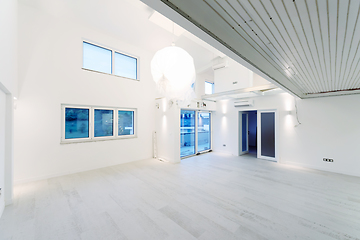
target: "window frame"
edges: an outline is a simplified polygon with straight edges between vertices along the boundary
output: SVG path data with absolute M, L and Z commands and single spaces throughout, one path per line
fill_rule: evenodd
M 92 114 L 91 107 L 86 106 L 74 105 L 62 105 L 61 110 L 61 123 L 62 127 L 61 134 L 61 142 L 70 142 L 68 143 L 82 141 L 87 141 L 91 140 L 92 132 Z M 65 116 L 66 118 L 65 111 L 66 108 L 86 109 L 90 110 L 89 111 L 89 137 L 87 138 L 76 138 L 66 139 L 65 137 L 66 131 L 66 121 Z
M 137 138 L 137 108 L 112 107 L 96 106 L 83 105 L 71 104 L 61 104 L 61 138 L 60 143 L 62 144 L 77 143 L 92 142 L 112 140 L 126 139 L 133 138 Z M 65 110 L 66 108 L 89 109 L 89 138 L 77 138 L 65 139 L 65 126 L 66 128 Z M 104 110 L 113 110 L 113 136 L 107 136 L 95 137 L 95 109 Z M 118 135 L 118 111 L 131 111 L 134 113 L 133 122 L 134 134 L 130 135 Z
M 125 138 L 136 137 L 137 135 L 137 113 L 136 109 L 126 108 L 117 108 L 116 111 L 116 122 L 117 120 L 116 129 L 116 137 L 121 138 Z M 118 135 L 118 111 L 130 111 L 134 112 L 133 121 L 133 129 L 134 134 L 130 135 Z
M 122 52 L 123 51 L 118 51 L 114 49 L 113 52 L 113 70 L 115 66 L 115 57 L 116 53 L 132 58 L 136 59 L 136 79 L 125 77 L 117 75 L 113 72 L 111 73 L 115 76 L 120 77 L 127 79 L 135 80 L 139 80 L 139 58 L 136 56 Z
M 115 137 L 116 136 L 115 131 L 115 113 L 114 108 L 100 107 L 92 107 L 92 113 L 93 119 L 92 117 L 93 123 L 93 130 L 92 135 L 93 139 L 99 140 L 104 139 L 110 139 Z M 113 135 L 111 136 L 95 136 L 95 110 L 109 110 L 113 111 L 113 124 L 112 122 L 113 128 Z
M 81 44 L 82 53 L 81 62 L 81 69 L 102 74 L 109 75 L 122 78 L 131 80 L 140 81 L 140 70 L 139 72 L 140 66 L 140 57 L 123 51 L 118 50 L 118 49 L 106 46 L 105 45 L 96 43 L 87 39 L 82 39 Z M 112 52 L 111 63 L 111 74 L 102 72 L 95 70 L 84 68 L 83 64 L 84 58 L 84 51 L 83 44 L 84 42 L 95 46 L 98 47 L 103 48 Z M 115 53 L 117 53 L 136 59 L 136 79 L 121 76 L 117 75 L 114 74 L 115 60 Z

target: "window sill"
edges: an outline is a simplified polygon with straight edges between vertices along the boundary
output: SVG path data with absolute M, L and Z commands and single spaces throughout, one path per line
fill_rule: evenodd
M 124 77 L 113 74 L 106 73 L 94 70 L 83 68 L 82 68 L 83 70 L 97 73 L 107 75 L 116 77 L 125 79 L 130 80 L 136 81 L 140 81 L 140 79 L 136 79 Z
M 134 136 L 114 137 L 102 137 L 104 138 L 99 137 L 99 139 L 88 139 L 70 140 L 61 140 L 60 143 L 62 145 L 70 144 L 81 143 L 97 142 L 108 141 L 118 140 L 131 139 L 137 138 L 137 136 L 135 134 Z

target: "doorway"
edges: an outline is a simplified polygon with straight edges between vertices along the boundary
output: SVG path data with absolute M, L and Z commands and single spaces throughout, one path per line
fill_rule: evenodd
M 257 111 L 239 111 L 239 155 L 243 155 L 246 154 L 253 157 L 263 159 L 274 161 L 277 161 L 276 148 L 276 110 L 265 110 Z
M 185 110 L 181 110 L 180 119 L 180 156 L 181 158 L 190 156 L 210 151 L 212 147 L 211 130 L 211 112 L 207 111 Z
M 238 135 L 240 136 L 239 141 L 239 155 L 243 155 L 246 154 L 253 157 L 257 158 L 257 111 L 255 110 L 253 111 L 247 111 L 239 112 L 239 130 L 241 127 L 241 133 Z

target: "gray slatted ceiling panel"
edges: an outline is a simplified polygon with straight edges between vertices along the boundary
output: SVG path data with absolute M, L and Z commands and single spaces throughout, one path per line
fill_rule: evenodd
M 284 68 L 286 67 L 281 67 L 281 62 L 277 59 L 274 56 L 266 47 L 263 41 L 260 40 L 253 28 L 249 27 L 249 21 L 245 21 L 247 19 L 251 20 L 251 17 L 246 14 L 240 15 L 232 6 L 228 4 L 228 1 L 204 0 L 205 3 L 214 10 L 215 13 L 220 15 L 234 31 L 242 37 L 255 49 L 273 66 L 279 70 L 279 71 L 284 73 Z
M 356 26 L 353 31 L 353 38 L 351 44 L 350 50 L 347 62 L 347 67 L 344 74 L 345 84 L 344 82 L 345 87 L 353 88 L 357 88 L 360 87 L 359 79 L 359 75 L 355 76 L 355 72 L 358 72 L 359 68 L 360 54 L 360 49 L 359 51 L 360 45 L 360 16 L 359 18 L 360 10 L 359 1 L 355 1 L 357 4 L 357 13 L 355 21 Z
M 349 15 L 348 25 L 347 29 L 347 33 L 350 33 L 347 38 L 347 40 L 344 45 L 345 45 L 344 51 L 344 56 L 341 69 L 342 70 L 341 79 L 345 79 L 342 83 L 341 88 L 346 88 L 349 82 L 348 79 L 350 70 L 351 72 L 351 67 L 354 61 L 353 61 L 357 51 L 360 41 L 360 32 L 359 30 L 360 24 L 358 24 L 360 11 L 360 1 L 351 1 Z
M 359 40 L 359 28 L 357 24 L 359 20 L 359 0 L 303 0 L 299 1 L 279 0 L 219 0 L 218 2 L 225 5 L 230 3 L 240 14 L 252 20 L 248 25 L 258 34 L 259 38 L 254 41 L 268 42 L 271 47 L 263 48 L 279 67 L 285 71 L 289 67 L 293 70 L 289 76 L 302 91 L 306 94 L 359 88 L 360 62 L 353 63 L 353 59 L 360 59 L 358 48 Z
M 253 14 L 249 13 L 243 5 L 244 3 L 234 0 L 219 0 L 215 1 L 207 0 L 206 2 L 210 4 L 220 13 L 222 12 L 226 14 L 222 15 L 227 19 L 228 22 L 233 23 L 232 27 L 233 26 L 241 28 L 246 34 L 248 38 L 256 44 L 256 49 L 264 52 L 263 56 L 269 60 L 269 62 L 274 62 L 276 68 L 286 73 L 294 65 L 289 64 L 290 60 L 285 60 L 283 52 L 277 51 L 269 39 L 271 37 L 271 33 L 265 34 L 266 28 L 262 28 L 258 26 L 259 22 L 261 25 L 261 19 L 259 18 L 259 14 Z M 299 78 L 297 75 L 288 73 L 287 76 L 299 89 L 303 88 L 298 84 Z M 255 21 L 254 18 L 258 18 L 259 21 Z M 270 18 L 267 19 L 271 22 Z
M 326 74 L 326 91 L 330 91 L 331 89 L 331 69 L 330 52 L 330 48 L 329 29 L 328 16 L 327 12 L 328 6 L 328 0 L 317 0 L 316 3 L 317 7 L 316 8 L 317 13 L 319 22 L 319 29 L 321 34 L 321 38 L 323 53 L 325 65 Z
M 340 89 L 340 69 L 343 53 L 343 49 L 345 38 L 347 25 L 349 5 L 349 1 L 347 0 L 341 0 L 341 5 L 339 1 L 338 8 L 337 34 L 336 55 L 335 62 L 336 66 L 335 73 L 336 71 L 335 78 L 335 88 L 336 90 Z
M 310 59 L 310 63 L 317 75 L 315 76 L 319 83 L 318 82 L 319 89 L 326 89 L 325 84 L 326 79 L 325 78 L 324 71 L 321 65 L 319 50 L 317 43 L 315 39 L 316 36 L 314 32 L 314 28 L 310 16 L 309 9 L 316 6 L 311 5 L 309 8 L 310 1 L 298 1 L 298 4 L 290 4 L 290 6 L 294 6 L 296 10 L 296 15 L 298 16 L 300 25 L 298 28 L 301 29 L 302 37 L 301 41 L 303 41 L 305 46 L 307 46 L 306 50 L 311 57 Z
M 312 92 L 316 92 L 320 88 L 319 83 L 314 80 L 319 79 L 318 72 L 314 68 L 314 61 L 306 38 L 304 32 L 304 30 L 294 4 L 292 2 L 286 1 L 285 4 L 276 4 L 275 6 L 279 13 L 279 17 L 282 18 L 286 26 L 286 30 L 289 34 L 290 37 L 294 43 L 296 50 L 301 54 L 302 60 L 306 65 L 308 70 L 310 74 L 310 78 L 309 81 L 312 88 Z
M 168 0 L 160 0 L 182 7 L 192 14 L 192 21 L 200 21 L 203 26 L 213 32 L 218 33 L 217 37 L 225 40 L 228 45 L 238 49 L 236 38 L 241 42 L 246 41 L 265 61 L 259 61 L 259 68 L 266 73 L 264 66 L 265 62 L 275 68 L 283 77 L 279 75 L 279 83 L 294 87 L 293 92 L 300 92 L 306 96 L 313 94 L 355 89 L 360 89 L 360 0 L 354 0 L 226 0 Z M 217 31 L 213 23 L 208 25 L 204 19 L 214 19 L 216 25 L 223 29 L 227 24 L 228 28 Z M 191 10 L 192 5 L 200 9 L 198 16 Z M 251 62 L 257 67 L 257 61 Z M 199 17 L 204 12 L 207 16 Z M 245 56 L 249 51 L 244 50 Z M 251 57 L 247 55 L 247 62 Z M 271 74 L 277 75 L 276 71 Z M 228 36 L 223 35 L 228 32 Z
M 289 67 L 294 70 L 297 74 L 295 75 L 291 75 L 288 77 L 292 77 L 296 80 L 295 84 L 304 91 L 309 91 L 305 88 L 301 87 L 297 82 L 301 80 L 300 76 L 304 74 L 303 70 L 295 64 L 292 63 L 297 61 L 292 54 L 289 55 L 290 50 L 283 37 L 281 35 L 278 40 L 275 35 L 279 34 L 278 28 L 274 25 L 272 18 L 263 6 L 260 1 L 250 1 L 248 2 L 244 2 L 242 3 L 252 17 L 254 21 L 252 25 L 259 31 L 263 35 L 266 42 L 267 46 L 270 50 L 277 58 L 282 60 L 282 65 L 284 66 L 284 70 L 288 69 Z
M 278 48 L 278 51 L 284 51 L 291 59 L 291 64 L 294 68 L 300 79 L 298 83 L 300 86 L 304 86 L 305 90 L 304 92 L 310 92 L 313 90 L 310 84 L 311 74 L 310 76 L 309 67 L 305 65 L 305 62 L 303 61 L 301 53 L 296 49 L 294 43 L 291 39 L 288 31 L 286 31 L 285 25 L 283 21 L 280 17 L 279 12 L 274 8 L 273 4 L 266 4 L 262 3 L 261 5 L 265 8 L 269 15 L 272 19 L 273 24 L 269 24 L 269 29 L 277 40 L 281 44 L 282 48 Z

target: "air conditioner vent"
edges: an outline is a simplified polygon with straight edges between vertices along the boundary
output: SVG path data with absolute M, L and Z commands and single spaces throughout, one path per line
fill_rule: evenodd
M 228 66 L 228 62 L 226 61 L 223 62 L 212 66 L 212 68 L 214 71 L 219 69 L 226 68 Z
M 253 106 L 253 102 L 254 104 L 253 100 L 242 100 L 240 101 L 235 101 L 234 103 L 234 107 L 244 107 Z

